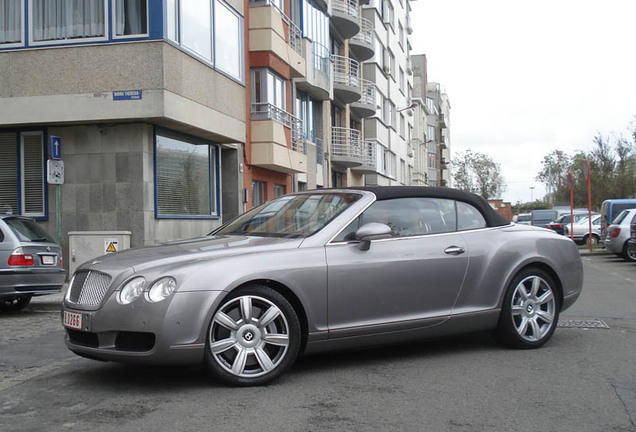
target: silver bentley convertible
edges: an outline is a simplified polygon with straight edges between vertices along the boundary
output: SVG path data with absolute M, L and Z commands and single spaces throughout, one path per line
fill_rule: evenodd
M 479 197 L 448 188 L 391 187 L 313 190 L 284 196 L 245 213 L 204 237 L 119 252 L 89 261 L 76 270 L 65 297 L 62 314 L 68 348 L 79 355 L 97 360 L 165 364 L 205 363 L 215 377 L 233 385 L 255 385 L 267 383 L 284 373 L 301 353 L 380 344 L 490 330 L 503 345 L 518 348 L 538 348 L 549 340 L 556 328 L 559 313 L 574 303 L 581 291 L 583 275 L 579 252 L 571 240 L 546 229 L 509 223 Z

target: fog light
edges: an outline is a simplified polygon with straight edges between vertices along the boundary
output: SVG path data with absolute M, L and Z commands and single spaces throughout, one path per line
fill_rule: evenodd
M 164 277 L 154 283 L 148 292 L 148 300 L 152 302 L 159 302 L 170 296 L 175 292 L 177 285 L 176 280 L 171 277 Z
M 127 282 L 121 290 L 118 297 L 118 302 L 124 305 L 129 304 L 138 298 L 143 294 L 143 288 L 145 281 L 145 279 L 141 277 L 137 277 Z

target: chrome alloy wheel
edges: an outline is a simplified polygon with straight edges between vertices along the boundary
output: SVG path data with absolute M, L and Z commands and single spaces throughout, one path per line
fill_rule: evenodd
M 539 276 L 533 275 L 521 280 L 516 287 L 512 296 L 511 313 L 514 327 L 519 336 L 523 339 L 530 342 L 536 342 L 542 340 L 552 329 L 555 318 L 556 306 L 556 302 L 553 290 L 548 282 Z
M 281 309 L 272 302 L 260 296 L 244 295 L 230 300 L 221 307 L 214 316 L 209 332 L 209 350 L 215 362 L 223 369 L 235 377 L 246 378 L 253 378 L 265 375 L 275 370 L 284 360 L 290 344 L 290 328 L 287 320 Z

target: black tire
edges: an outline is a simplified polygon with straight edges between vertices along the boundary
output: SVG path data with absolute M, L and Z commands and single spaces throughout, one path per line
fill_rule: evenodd
M 561 305 L 560 295 L 555 283 L 547 273 L 537 268 L 528 268 L 521 271 L 512 281 L 506 291 L 498 324 L 495 334 L 498 341 L 508 347 L 524 349 L 538 348 L 547 342 L 555 331 L 558 321 Z
M 624 246 L 622 255 L 623 259 L 629 262 L 636 262 L 636 253 L 634 252 L 630 252 L 628 241 L 626 241 Z
M 217 379 L 235 386 L 251 386 L 267 384 L 283 374 L 294 362 L 299 352 L 301 343 L 301 330 L 299 320 L 293 307 L 284 296 L 268 287 L 260 285 L 251 285 L 239 289 L 231 294 L 214 313 L 207 332 L 205 358 L 208 368 Z
M 592 240 L 591 244 L 593 245 L 597 245 L 599 243 L 599 239 L 600 240 L 598 236 L 594 234 L 592 234 L 591 239 Z M 588 246 L 590 245 L 590 238 L 589 234 L 584 236 L 584 244 Z
M 13 312 L 18 311 L 23 309 L 30 303 L 32 296 L 30 295 L 21 295 L 13 297 L 0 298 L 0 311 L 5 312 Z

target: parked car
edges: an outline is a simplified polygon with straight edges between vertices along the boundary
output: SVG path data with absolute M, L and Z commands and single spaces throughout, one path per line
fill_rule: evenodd
M 627 209 L 636 208 L 636 199 L 610 199 L 603 202 L 601 208 L 601 232 L 602 238 L 605 238 L 607 234 L 607 228 L 622 211 Z
M 630 230 L 630 238 L 628 242 L 628 251 L 631 256 L 636 256 L 636 223 L 632 222 Z
M 262 385 L 283 374 L 301 353 L 399 342 L 493 329 L 497 339 L 509 347 L 538 348 L 550 339 L 557 325 L 559 313 L 573 304 L 581 292 L 583 275 L 580 254 L 572 241 L 542 228 L 511 224 L 478 196 L 447 188 L 395 187 L 314 190 L 288 195 L 246 212 L 205 237 L 130 250 L 99 257 L 81 265 L 75 273 L 63 303 L 62 318 L 69 350 L 91 359 L 144 363 L 181 364 L 204 363 L 216 378 L 234 385 Z
M 553 221 L 543 226 L 552 230 L 562 235 L 564 234 L 564 226 L 570 226 L 570 222 L 572 218 L 572 214 L 568 213 L 569 214 L 563 214 L 559 216 Z M 574 213 L 574 223 L 586 218 L 589 216 L 589 212 L 581 213 Z
M 620 256 L 628 261 L 636 261 L 636 256 L 628 247 L 628 242 L 630 235 L 631 224 L 636 223 L 636 209 L 630 209 L 628 210 L 623 210 L 616 218 L 611 225 L 607 226 L 607 234 L 604 242 L 606 249 L 610 252 Z
M 601 215 L 597 214 L 592 216 L 592 228 L 590 236 L 589 222 L 589 218 L 584 218 L 572 225 L 573 231 L 572 239 L 577 243 L 583 243 L 587 245 L 591 243 L 594 245 L 599 243 L 601 239 L 601 232 L 600 227 Z M 564 235 L 570 237 L 570 225 L 568 224 L 564 226 Z
M 28 305 L 32 297 L 60 292 L 66 277 L 66 272 L 63 267 L 62 254 L 61 248 L 50 235 L 41 228 L 33 219 L 7 214 L 0 214 L 0 311 L 16 311 L 22 309 Z
M 531 214 L 529 213 L 520 213 L 522 214 L 514 215 L 512 221 L 513 222 L 519 224 L 531 225 Z
M 554 210 L 548 210 L 536 210 L 532 211 L 531 216 L 531 225 L 540 227 L 544 227 L 547 224 L 555 220 L 559 216 L 558 211 Z

